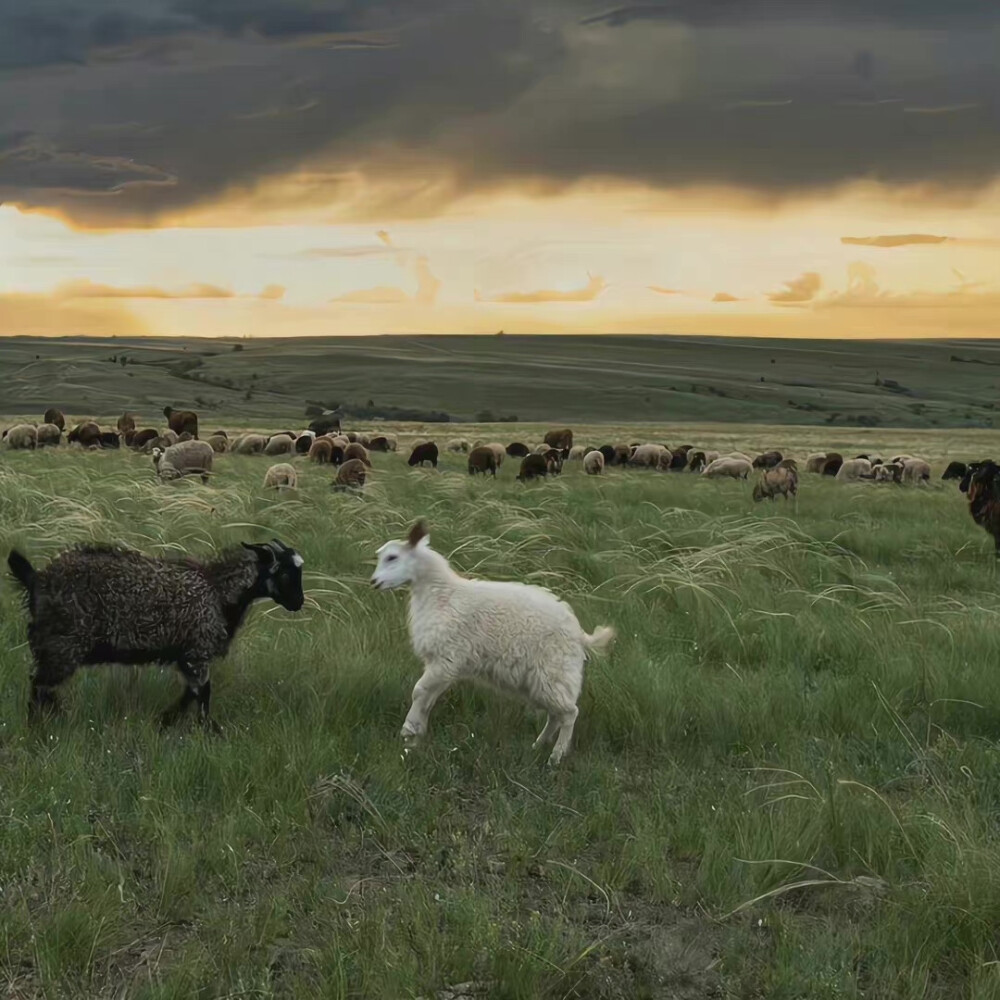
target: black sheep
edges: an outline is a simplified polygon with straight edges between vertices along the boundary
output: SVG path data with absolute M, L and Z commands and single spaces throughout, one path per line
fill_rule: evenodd
M 962 482 L 968 497 L 970 513 L 976 523 L 985 529 L 994 539 L 997 559 L 1000 559 L 1000 466 L 991 460 L 978 463 L 973 463 Z
M 784 460 L 781 451 L 773 450 L 761 454 L 754 458 L 752 464 L 753 468 L 771 469 L 776 467 Z
M 119 449 L 121 441 L 117 432 L 101 432 L 99 441 L 101 449 Z
M 518 481 L 525 482 L 538 477 L 548 476 L 550 463 L 542 455 L 534 454 L 530 454 L 523 458 L 517 478 Z
M 333 432 L 339 433 L 341 429 L 340 417 L 329 415 L 325 415 L 315 419 L 308 425 L 308 429 L 314 432 L 318 437 Z
M 65 551 L 40 570 L 35 570 L 24 556 L 12 550 L 7 566 L 26 591 L 29 617 L 28 640 L 35 662 L 28 716 L 56 703 L 55 689 L 79 668 L 102 663 L 142 664 L 175 663 L 187 685 L 179 701 L 163 715 L 164 724 L 172 723 L 197 699 L 202 723 L 209 723 L 210 662 L 226 653 L 252 602 L 269 597 L 290 611 L 298 611 L 304 603 L 300 554 L 275 539 L 269 543 L 232 548 L 206 564 L 189 559 L 151 557 L 136 551 L 113 546 L 83 545 Z
M 603 445 L 597 449 L 605 459 L 605 465 L 608 466 L 615 464 L 616 458 L 616 454 L 614 446 L 610 445 Z
M 963 462 L 951 461 L 942 476 L 942 480 L 949 480 L 954 479 L 963 480 L 968 472 L 968 466 Z
M 840 453 L 831 452 L 826 457 L 822 470 L 822 475 L 831 476 L 836 476 L 843 464 L 843 457 Z
M 303 434 L 296 437 L 294 444 L 294 449 L 296 454 L 308 454 L 315 439 L 311 434 Z
M 414 446 L 408 460 L 408 465 L 412 467 L 417 466 L 422 466 L 424 462 L 430 462 L 433 467 L 437 469 L 438 459 L 438 448 L 434 442 L 425 442 Z
M 511 442 L 506 448 L 506 454 L 511 457 L 524 457 L 530 453 L 530 449 L 524 443 L 518 442 Z

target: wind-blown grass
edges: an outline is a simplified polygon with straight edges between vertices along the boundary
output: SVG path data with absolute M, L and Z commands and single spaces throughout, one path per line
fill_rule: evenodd
M 226 733 L 216 740 L 192 726 L 161 733 L 155 721 L 179 686 L 173 670 L 144 669 L 136 686 L 106 667 L 82 672 L 63 688 L 64 715 L 36 733 L 25 724 L 29 664 L 22 605 L 13 585 L 0 586 L 0 972 L 11 996 L 419 997 L 469 981 L 496 997 L 987 997 L 1000 988 L 995 929 L 1000 919 L 1000 607 L 990 541 L 972 522 L 956 489 L 849 486 L 806 476 L 797 503 L 751 504 L 748 484 L 618 469 L 592 480 L 573 464 L 559 480 L 521 486 L 507 465 L 496 482 L 465 476 L 462 459 L 447 457 L 442 473 L 407 469 L 401 455 L 376 456 L 371 486 L 361 498 L 330 492 L 331 474 L 302 462 L 301 490 L 267 497 L 259 487 L 267 460 L 222 457 L 212 483 L 157 484 L 144 457 L 59 451 L 0 458 L 0 553 L 15 544 L 39 565 L 74 541 L 113 540 L 151 552 L 205 555 L 224 545 L 276 536 L 304 553 L 307 606 L 298 614 L 259 604 L 214 676 L 214 710 Z M 405 635 L 405 596 L 368 587 L 376 547 L 427 517 L 434 545 L 467 574 L 542 583 L 570 601 L 587 629 L 609 621 L 620 630 L 612 655 L 590 661 L 572 753 L 555 773 L 529 748 L 539 724 L 524 707 L 467 687 L 450 691 L 434 712 L 427 747 L 405 754 L 397 736 L 419 668 Z

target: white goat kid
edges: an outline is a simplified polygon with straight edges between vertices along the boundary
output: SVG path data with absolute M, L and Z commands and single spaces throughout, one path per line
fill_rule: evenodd
M 378 589 L 393 589 L 410 583 L 409 626 L 413 649 L 424 664 L 424 671 L 413 690 L 411 706 L 400 733 L 409 746 L 417 742 L 426 733 L 429 715 L 438 698 L 457 680 L 475 680 L 523 698 L 549 713 L 546 725 L 534 744 L 536 748 L 555 739 L 549 763 L 558 764 L 569 748 L 578 711 L 576 704 L 582 689 L 584 660 L 589 652 L 604 650 L 616 635 L 612 627 L 598 627 L 592 635 L 584 632 L 570 607 L 544 588 L 512 582 L 483 581 L 464 578 L 453 571 L 444 556 L 430 549 L 426 526 L 420 521 L 411 528 L 407 541 L 388 541 L 377 552 L 378 561 L 371 582 Z

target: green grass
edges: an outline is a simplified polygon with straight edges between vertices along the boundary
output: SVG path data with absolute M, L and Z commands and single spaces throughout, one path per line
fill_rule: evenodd
M 416 337 L 390 336 L 252 340 L 239 343 L 192 339 L 106 339 L 0 338 L 0 413 L 31 413 L 37 421 L 50 405 L 77 414 L 119 414 L 123 408 L 158 421 L 164 405 L 197 409 L 207 421 L 217 414 L 281 424 L 301 420 L 307 401 L 403 408 L 444 412 L 468 422 L 484 411 L 521 420 L 565 422 L 666 421 L 889 427 L 992 427 L 996 418 L 998 347 L 995 341 L 884 342 L 635 336 L 484 336 Z
M 402 455 L 376 456 L 372 484 L 363 499 L 330 493 L 330 473 L 302 463 L 301 490 L 278 499 L 259 490 L 268 459 L 220 457 L 212 485 L 155 483 L 148 457 L 60 451 L 0 454 L 0 553 L 15 544 L 40 564 L 75 540 L 117 540 L 151 552 L 205 554 L 224 544 L 276 535 L 304 553 L 308 604 L 297 616 L 261 603 L 213 675 L 213 709 L 226 734 L 207 737 L 192 723 L 161 733 L 157 717 L 180 689 L 173 670 L 102 668 L 81 672 L 63 688 L 64 715 L 36 732 L 25 723 L 30 658 L 19 596 L 8 582 L 0 589 L 0 980 L 11 997 L 429 997 L 450 984 L 476 982 L 493 998 L 980 998 L 1000 996 L 1000 669 L 1000 610 L 991 540 L 973 524 L 953 483 L 925 489 L 845 485 L 806 475 L 797 503 L 752 504 L 749 484 L 619 469 L 593 480 L 571 465 L 559 480 L 520 486 L 509 462 L 496 482 L 467 477 L 462 459 L 448 456 L 441 473 L 408 470 Z M 434 711 L 427 746 L 405 755 L 398 734 L 419 667 L 407 643 L 404 593 L 376 593 L 368 585 L 376 547 L 426 515 L 434 545 L 467 574 L 544 583 L 571 602 L 586 629 L 613 622 L 621 635 L 611 655 L 590 661 L 571 756 L 554 772 L 530 748 L 541 722 L 524 706 L 468 687 L 451 690 Z M 727 447 L 786 443 L 801 454 L 815 446 L 823 430 L 687 428 L 695 440 Z M 862 431 L 841 446 L 909 449 L 933 458 L 985 448 L 978 435 L 915 434 L 878 442 Z M 676 440 L 676 427 L 621 431 L 624 435 Z

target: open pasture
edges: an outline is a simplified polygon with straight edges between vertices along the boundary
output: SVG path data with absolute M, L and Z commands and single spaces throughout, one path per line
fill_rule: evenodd
M 157 717 L 180 689 L 173 669 L 103 667 L 79 673 L 62 690 L 64 715 L 32 731 L 25 716 L 30 661 L 19 594 L 6 580 L 0 588 L 0 980 L 11 997 L 429 997 L 450 984 L 473 983 L 465 994 L 504 998 L 994 997 L 1000 993 L 996 924 L 1000 916 L 1000 616 L 992 540 L 972 522 L 956 485 L 938 481 L 946 457 L 968 460 L 991 452 L 985 431 L 892 432 L 760 427 L 575 427 L 579 443 L 600 444 L 617 437 L 750 450 L 909 450 L 935 463 L 930 488 L 846 484 L 803 474 L 797 501 L 752 504 L 751 484 L 619 468 L 591 479 L 573 462 L 555 480 L 519 485 L 510 459 L 496 481 L 466 475 L 465 456 L 443 454 L 440 472 L 407 469 L 405 455 L 421 428 L 385 426 L 402 434 L 399 454 L 378 455 L 363 497 L 331 493 L 332 471 L 298 460 L 300 489 L 275 496 L 260 488 L 269 459 L 219 456 L 212 482 L 157 483 L 149 458 L 128 452 L 0 452 L 0 551 L 16 545 L 38 565 L 78 540 L 120 541 L 152 553 L 206 554 L 225 544 L 278 537 L 303 553 L 307 604 L 297 616 L 262 602 L 213 673 L 213 711 L 225 734 L 215 739 L 191 724 L 161 732 Z M 404 593 L 375 593 L 368 584 L 376 547 L 426 516 L 433 545 L 466 574 L 540 583 L 570 601 L 586 630 L 609 621 L 620 635 L 610 655 L 590 660 L 571 755 L 554 771 L 530 748 L 540 722 L 520 705 L 471 688 L 454 688 L 435 709 L 426 746 L 404 754 L 398 734 L 419 669 L 406 635 Z M 434 435 L 539 440 L 541 427 L 448 428 Z

